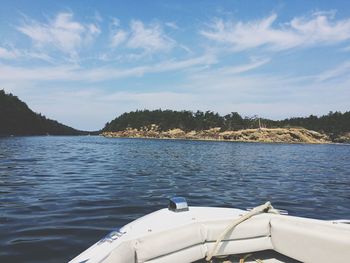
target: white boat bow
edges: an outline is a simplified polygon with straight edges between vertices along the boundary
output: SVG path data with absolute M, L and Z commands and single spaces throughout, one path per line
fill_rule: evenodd
M 111 233 L 69 262 L 72 263 L 184 263 L 207 259 L 209 261 L 213 258 L 238 255 L 237 258 L 243 257 L 240 262 L 244 262 L 244 255 L 253 254 L 264 258 L 262 262 L 340 262 L 350 262 L 350 225 L 339 221 L 328 221 L 277 214 L 275 209 L 267 207 L 269 203 L 258 207 L 249 212 L 244 210 L 232 208 L 202 207 L 187 207 L 186 201 L 182 198 L 173 198 L 168 209 L 162 209 L 142 217 Z

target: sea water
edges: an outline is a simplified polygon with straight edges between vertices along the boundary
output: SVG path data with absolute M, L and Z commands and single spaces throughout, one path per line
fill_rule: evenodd
M 111 229 L 125 224 L 143 215 L 167 206 L 169 198 L 176 195 L 185 197 L 190 205 L 231 207 L 244 208 L 257 206 L 269 200 L 275 207 L 287 210 L 293 215 L 323 219 L 350 219 L 350 145 L 271 144 L 201 141 L 102 138 L 98 136 L 65 137 L 43 136 L 41 137 L 16 137 L 0 138 L 0 262 L 65 262 L 71 259 L 107 234 Z

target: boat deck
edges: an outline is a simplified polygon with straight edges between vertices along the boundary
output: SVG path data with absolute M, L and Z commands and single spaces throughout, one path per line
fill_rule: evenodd
M 291 258 L 290 258 L 272 250 L 265 250 L 267 251 L 262 251 L 249 253 L 233 255 L 223 258 L 220 259 L 216 258 L 211 262 L 216 263 L 239 263 L 241 259 L 245 258 L 244 263 L 255 263 L 259 262 L 260 259 L 262 263 L 299 263 L 301 262 Z M 205 259 L 194 262 L 195 263 L 206 263 L 208 262 L 204 260 Z M 247 256 L 247 255 L 252 255 L 248 257 Z

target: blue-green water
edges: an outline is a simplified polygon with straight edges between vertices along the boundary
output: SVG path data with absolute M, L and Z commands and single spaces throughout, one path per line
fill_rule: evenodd
M 87 137 L 20 137 L 0 138 L 0 262 L 66 262 L 102 237 L 112 228 L 123 225 L 145 214 L 167 206 L 167 199 L 175 194 L 186 197 L 190 205 L 236 207 L 243 208 L 256 206 L 270 199 L 275 207 L 288 210 L 290 214 L 324 219 L 350 218 L 350 145 L 300 145 L 217 142 L 170 140 L 116 139 L 91 136 Z

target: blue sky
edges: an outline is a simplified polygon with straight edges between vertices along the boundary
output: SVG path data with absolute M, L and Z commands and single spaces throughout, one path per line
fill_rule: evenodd
M 350 2 L 344 1 L 158 1 L 10 1 L 2 0 L 0 12 L 0 88 L 13 93 L 26 102 L 34 110 L 73 127 L 88 130 L 100 129 L 107 122 L 124 112 L 138 109 L 211 110 L 224 114 L 236 111 L 245 116 L 257 115 L 274 119 L 313 114 L 321 115 L 336 110 L 345 111 L 350 109 Z

